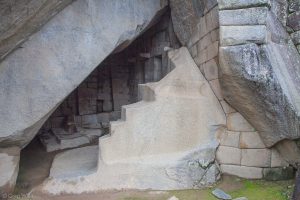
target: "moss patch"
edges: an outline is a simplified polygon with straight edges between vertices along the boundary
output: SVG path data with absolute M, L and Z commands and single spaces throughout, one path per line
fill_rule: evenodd
M 289 200 L 291 194 L 293 189 L 293 181 L 279 181 L 275 182 L 258 180 L 247 180 L 234 177 L 227 177 L 215 186 L 221 188 L 226 192 L 234 198 L 241 197 L 246 197 L 250 200 Z M 210 189 L 196 190 L 183 190 L 169 191 L 169 194 L 167 195 L 148 196 L 145 191 L 145 195 L 122 198 L 122 200 L 166 200 L 172 196 L 176 196 L 180 200 L 218 200 L 211 193 L 214 188 Z

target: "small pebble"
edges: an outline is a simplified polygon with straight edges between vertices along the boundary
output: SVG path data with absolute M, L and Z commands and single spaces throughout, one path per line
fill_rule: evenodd
M 230 200 L 233 198 L 228 194 L 223 191 L 223 190 L 216 188 L 218 189 L 213 190 L 212 193 L 215 197 L 216 197 L 223 200 Z

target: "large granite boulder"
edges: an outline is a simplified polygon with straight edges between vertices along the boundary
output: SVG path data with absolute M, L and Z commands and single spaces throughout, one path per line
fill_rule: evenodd
M 51 18 L 70 3 L 74 0 L 13 0 L 15 1 L 7 0 L 2 0 L 0 3 L 0 61 L 17 47 L 23 43 L 32 33 L 38 30 Z
M 194 33 L 200 30 L 198 29 L 202 29 L 206 27 L 198 27 L 197 28 L 200 17 L 202 17 L 206 12 L 212 8 L 217 5 L 217 0 L 170 0 L 171 15 L 175 33 L 182 45 L 188 45 L 189 40 L 196 34 L 198 33 Z
M 282 140 L 287 139 L 295 139 L 300 137 L 300 57 L 295 47 L 285 29 L 275 15 L 269 11 L 266 12 L 262 10 L 260 14 L 250 15 L 248 17 L 234 18 L 234 15 L 228 16 L 222 20 L 221 25 L 227 21 L 227 26 L 221 27 L 220 34 L 221 41 L 220 54 L 220 59 L 221 83 L 225 99 L 245 117 L 257 130 L 266 145 L 270 147 Z M 260 22 L 253 20 L 264 16 L 264 20 Z M 250 9 L 245 9 L 243 13 L 246 13 Z M 222 11 L 225 13 L 237 11 Z M 262 37 L 257 38 L 259 32 Z
M 130 0 L 126 1 L 110 0 L 77 0 L 64 9 L 43 26 L 41 30 L 34 34 L 19 48 L 5 58 L 0 64 L 0 147 L 14 145 L 23 147 L 31 140 L 48 117 L 69 93 L 77 87 L 100 62 L 118 47 L 123 47 L 127 45 L 149 26 L 162 12 L 166 4 L 159 0 Z

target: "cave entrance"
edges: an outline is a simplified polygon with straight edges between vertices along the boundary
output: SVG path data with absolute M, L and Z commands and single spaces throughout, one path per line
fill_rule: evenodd
M 179 44 L 173 30 L 172 23 L 170 19 L 170 13 L 166 12 L 157 23 L 156 23 L 139 37 L 125 49 L 120 52 L 115 53 L 106 58 L 59 106 L 53 114 L 47 120 L 37 135 L 27 147 L 23 149 L 21 153 L 20 170 L 17 182 L 17 188 L 20 191 L 25 191 L 41 183 L 49 174 L 51 164 L 56 154 L 69 149 L 98 144 L 98 138 L 110 133 L 109 132 L 109 122 L 121 119 L 121 110 L 123 105 L 134 103 L 138 101 L 138 84 L 158 81 L 166 75 L 171 69 L 169 62 L 168 64 L 167 54 L 164 50 L 165 47 L 178 48 Z M 97 168 L 97 160 L 91 160 L 90 169 L 94 164 Z

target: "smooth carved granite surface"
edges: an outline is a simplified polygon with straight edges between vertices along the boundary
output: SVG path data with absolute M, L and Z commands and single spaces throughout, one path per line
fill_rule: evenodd
M 73 176 L 68 176 L 70 167 L 62 167 L 65 160 L 77 160 L 81 158 L 75 158 L 79 149 L 66 152 L 70 157 L 65 156 L 63 160 L 58 157 L 54 161 L 49 180 L 44 184 L 44 190 L 54 194 L 62 193 L 78 193 L 103 189 L 146 189 L 165 190 L 198 188 L 210 185 L 217 181 L 219 173 L 218 167 L 215 161 L 215 154 L 218 143 L 217 138 L 226 123 L 226 118 L 219 102 L 206 80 L 200 72 L 186 48 L 184 47 L 168 53 L 171 61 L 175 68 L 159 82 L 145 84 L 140 87 L 142 101 L 122 107 L 122 120 L 111 122 L 110 135 L 100 138 L 99 143 L 98 169 L 96 173 L 85 175 L 79 172 Z M 85 162 L 90 159 L 83 157 L 81 159 Z M 96 166 L 91 163 L 87 166 Z
M 51 18 L 68 5 L 74 0 L 1 0 L 0 5 L 0 61 L 17 47 L 29 37 L 33 33 L 38 30 Z
M 110 0 L 77 0 L 71 4 L 45 24 L 41 30 L 33 35 L 18 49 L 9 55 L 0 64 L 0 146 L 8 146 L 13 145 L 24 146 L 31 140 L 47 118 L 67 95 L 80 84 L 97 65 L 117 47 L 123 44 L 128 44 L 144 30 L 159 15 L 164 11 L 160 0 L 130 0 L 126 1 Z

